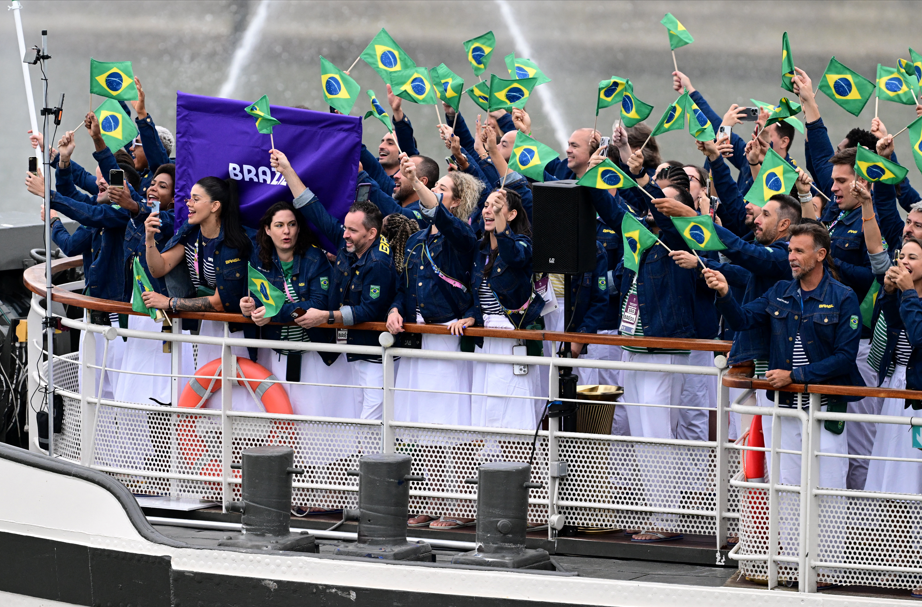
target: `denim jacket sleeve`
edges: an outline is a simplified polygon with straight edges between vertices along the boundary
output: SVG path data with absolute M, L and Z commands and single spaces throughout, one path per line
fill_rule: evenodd
M 409 219 L 415 220 L 421 226 L 428 225 L 428 221 L 410 209 L 402 206 L 391 196 L 382 191 L 379 185 L 371 179 L 365 171 L 359 173 L 358 178 L 360 183 L 366 182 L 371 184 L 369 195 L 369 199 L 379 208 L 384 217 L 394 213 L 403 215 Z
M 821 117 L 820 118 L 815 121 L 806 124 L 807 138 L 805 145 L 809 153 L 810 162 L 813 168 L 816 184 L 822 192 L 831 198 L 830 193 L 832 182 L 832 166 L 827 162 L 833 155 L 835 151 L 829 139 L 828 133 Z
M 68 256 L 74 256 L 84 254 L 90 249 L 93 236 L 93 230 L 82 226 L 78 227 L 73 234 L 70 234 L 60 221 L 52 222 L 52 239 L 59 247 L 64 254 Z
M 344 244 L 343 233 L 344 226 L 330 214 L 310 189 L 306 189 L 302 194 L 295 198 L 294 203 L 297 207 L 305 198 L 309 201 L 300 208 L 301 212 L 308 221 L 331 241 L 337 248 L 341 248 Z
M 466 253 L 474 251 L 478 248 L 478 241 L 472 229 L 469 225 L 448 212 L 441 203 L 435 209 L 434 223 L 436 227 L 445 237 L 454 249 Z
M 750 243 L 743 240 L 724 227 L 715 225 L 717 235 L 728 248 L 723 253 L 735 264 L 741 266 L 750 272 L 779 280 L 791 280 L 791 273 L 787 250 L 776 246 L 766 246 Z
M 362 144 L 361 149 L 360 158 L 362 167 L 370 179 L 380 187 L 385 192 L 393 192 L 394 182 L 392 178 L 386 173 L 376 157 Z M 362 182 L 360 178 L 359 183 Z
M 469 158 L 475 158 L 477 155 L 475 151 L 475 140 L 466 123 L 462 114 L 458 112 L 454 130 L 454 134 L 459 137 L 461 148 L 468 153 Z
M 98 196 L 99 192 L 96 182 L 95 174 L 87 172 L 83 167 L 71 159 L 71 175 L 74 185 L 93 197 Z
M 840 276 L 840 280 L 854 290 L 859 297 L 864 298 L 874 281 L 874 275 L 870 265 L 870 260 L 868 260 L 868 265 L 858 265 L 834 259 L 834 265 Z
M 72 162 L 66 167 L 61 167 L 59 164 L 56 170 L 56 188 L 57 192 L 64 196 L 68 197 L 77 201 L 89 204 L 95 204 L 96 197 L 83 192 L 77 189 L 74 182 L 74 165 Z M 83 171 L 82 167 L 78 170 Z
M 880 228 L 881 234 L 890 247 L 898 247 L 901 240 L 904 224 L 897 207 L 897 199 L 895 186 L 881 182 L 874 184 L 872 195 L 878 224 Z
M 739 305 L 730 292 L 724 297 L 717 297 L 715 301 L 717 308 L 722 314 L 729 327 L 735 331 L 741 331 L 767 325 L 770 321 L 767 311 L 768 299 L 767 294 L 743 306 Z M 774 292 L 773 288 L 768 293 Z
M 142 120 L 136 118 L 135 121 L 147 161 L 150 174 L 153 175 L 160 166 L 170 162 L 169 157 L 164 147 L 157 131 L 156 126 L 149 113 L 146 118 Z
M 854 366 L 858 353 L 861 331 L 852 327 L 849 321 L 850 317 L 861 319 L 858 299 L 853 292 L 849 292 L 839 302 L 839 321 L 836 328 L 832 355 L 824 359 L 792 370 L 791 377 L 795 383 L 818 383 L 843 374 L 843 370 Z
M 511 113 L 507 112 L 497 119 L 497 123 L 500 129 L 505 133 L 511 132 L 517 130 L 511 117 Z
M 113 154 L 107 147 L 101 151 L 93 152 L 93 157 L 97 160 L 100 170 L 107 181 L 110 170 L 118 170 L 119 167 Z M 132 199 L 140 205 L 147 203 L 141 195 L 137 193 L 131 185 L 127 183 L 126 178 L 126 184 Z
M 414 136 L 413 127 L 408 117 L 404 113 L 404 119 L 400 121 L 393 120 L 394 132 L 399 148 L 409 156 L 419 155 Z
M 598 215 L 604 223 L 614 230 L 620 233 L 622 222 L 626 209 L 619 195 L 612 196 L 608 191 L 594 188 L 590 190 L 590 199 Z
M 323 310 L 329 309 L 329 302 L 328 291 L 330 283 L 331 267 L 329 262 L 321 250 L 316 248 L 312 248 L 304 253 L 305 258 L 302 262 L 302 268 L 308 272 L 303 275 L 299 274 L 299 280 L 308 283 L 309 298 L 305 301 L 289 302 L 284 303 L 277 314 L 273 319 L 278 322 L 291 322 L 292 314 L 296 308 L 313 308 Z M 325 278 L 326 289 L 323 288 Z
M 498 183 L 501 177 L 489 157 L 482 159 L 475 154 L 472 158 L 469 158 L 469 162 L 477 162 L 482 172 L 486 178 L 487 188 L 492 189 L 493 185 Z
M 723 274 L 727 281 L 729 286 L 737 288 L 745 288 L 750 280 L 752 273 L 744 268 L 737 265 L 717 262 L 705 259 L 705 265 L 710 269 L 715 270 Z
M 601 323 L 605 320 L 609 303 L 609 296 L 607 284 L 608 266 L 608 260 L 604 249 L 597 243 L 597 261 L 595 270 L 592 275 L 592 282 L 590 286 L 589 305 L 578 327 L 576 332 L 587 333 L 596 333 Z
M 729 168 L 723 158 L 719 156 L 716 160 L 710 163 L 712 176 L 717 195 L 721 202 L 716 212 L 724 227 L 737 236 L 744 234 L 748 231 L 745 225 L 746 208 L 747 204 L 732 177 Z M 748 170 L 748 161 L 746 170 Z
M 527 179 L 521 176 L 514 179 L 510 176 L 506 180 L 505 187 L 516 192 L 520 195 L 522 204 L 530 223 L 533 223 L 533 196 L 532 189 L 529 187 Z
M 899 313 L 907 332 L 907 337 L 911 345 L 915 348 L 922 347 L 922 301 L 915 290 L 911 288 L 903 292 L 900 298 L 900 302 Z
M 87 227 L 109 228 L 125 228 L 131 215 L 127 210 L 120 208 L 116 209 L 106 204 L 89 204 L 76 201 L 55 191 L 52 196 L 51 205 L 52 209 L 66 215 L 75 221 Z
M 531 239 L 526 236 L 513 233 L 508 224 L 505 230 L 496 234 L 498 250 L 498 255 L 510 268 L 524 268 L 530 266 L 532 259 L 532 250 Z

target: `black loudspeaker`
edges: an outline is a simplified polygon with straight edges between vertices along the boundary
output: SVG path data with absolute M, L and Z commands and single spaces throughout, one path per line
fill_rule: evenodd
M 596 256 L 596 212 L 590 200 L 589 188 L 578 186 L 574 180 L 565 180 L 533 184 L 533 272 L 540 273 L 578 274 L 591 271 L 595 268 Z

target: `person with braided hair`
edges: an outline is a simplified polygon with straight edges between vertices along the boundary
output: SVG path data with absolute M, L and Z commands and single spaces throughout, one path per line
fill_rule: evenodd
M 382 235 L 389 244 L 391 249 L 393 262 L 398 275 L 404 271 L 405 253 L 404 249 L 409 238 L 414 234 L 420 230 L 417 222 L 401 214 L 393 213 L 384 218 L 382 226 Z

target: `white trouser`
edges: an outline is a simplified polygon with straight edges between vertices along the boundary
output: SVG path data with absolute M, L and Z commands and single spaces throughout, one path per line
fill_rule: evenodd
M 697 409 L 673 409 L 673 424 L 676 439 L 707 441 L 709 434 L 709 423 L 710 409 L 716 408 L 717 376 L 695 375 L 685 375 L 680 400 L 677 404 L 701 407 Z M 713 353 L 706 351 L 691 351 L 689 355 L 688 364 L 694 366 L 713 366 L 714 362 Z
M 383 407 L 383 384 L 384 376 L 382 363 L 363 360 L 357 360 L 352 362 L 354 375 L 357 385 L 363 386 L 362 391 L 363 395 L 362 404 L 361 419 L 373 419 L 378 420 L 382 419 Z
M 877 424 L 866 422 L 848 422 L 848 453 L 855 455 L 870 455 L 874 447 L 877 428 Z M 865 486 L 868 473 L 869 459 L 849 459 L 847 483 L 848 489 L 863 490 Z M 859 350 L 856 362 L 859 370 L 867 386 L 876 386 L 878 381 L 877 370 L 872 369 L 867 361 L 871 346 L 869 340 L 862 340 L 859 345 Z M 884 399 L 876 397 L 867 397 L 858 401 L 848 403 L 848 413 L 879 415 L 883 406 Z
M 845 458 L 819 457 L 819 474 L 817 486 L 821 488 L 834 489 L 845 489 L 849 461 Z M 802 443 L 802 425 L 799 419 L 788 417 L 779 417 L 781 437 L 780 446 L 782 450 L 800 451 L 805 447 Z M 844 431 L 837 435 L 820 426 L 819 451 L 828 453 L 845 454 L 849 451 L 847 447 L 849 424 L 846 424 Z M 801 455 L 781 453 L 780 458 L 780 483 L 788 485 L 801 485 Z M 767 436 L 765 446 L 770 447 Z M 763 418 L 763 429 L 767 426 Z

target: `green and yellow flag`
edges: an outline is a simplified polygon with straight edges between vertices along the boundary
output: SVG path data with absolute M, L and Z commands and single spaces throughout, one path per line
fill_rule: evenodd
M 90 93 L 118 100 L 138 100 L 138 93 L 134 78 L 131 62 L 101 62 L 91 58 L 90 79 Z
M 484 111 L 489 111 L 490 93 L 490 88 L 488 84 L 484 82 L 479 82 L 465 91 L 472 100 Z
M 502 109 L 507 110 L 514 108 L 524 108 L 537 82 L 536 78 L 509 80 L 499 78 L 491 74 L 490 85 L 489 108 L 490 112 Z
M 248 290 L 254 294 L 262 302 L 266 309 L 265 317 L 270 318 L 276 316 L 285 302 L 285 297 L 284 293 L 269 282 L 263 274 L 256 269 L 250 264 L 248 264 Z
M 880 293 L 881 283 L 875 280 L 872 284 L 867 294 L 860 304 L 859 309 L 862 319 L 862 324 L 869 329 L 873 329 L 873 313 L 877 299 Z
M 272 117 L 270 111 L 270 107 L 267 95 L 263 95 L 261 98 L 249 106 L 245 108 L 246 112 L 256 119 L 256 127 L 258 131 L 263 134 L 272 134 L 274 125 L 275 126 L 281 122 Z
M 517 79 L 537 78 L 536 86 L 552 81 L 550 80 L 531 59 L 521 58 L 516 58 L 514 52 L 504 57 L 504 59 L 507 69 L 511 77 Z
M 685 28 L 671 13 L 667 13 L 660 23 L 665 26 L 668 32 L 671 51 L 691 43 L 695 40 Z
M 508 168 L 536 181 L 544 182 L 544 166 L 559 156 L 558 152 L 552 148 L 520 132 L 518 132 L 514 141 L 512 152 L 508 164 Z
M 779 154 L 772 149 L 768 149 L 759 173 L 756 177 L 753 184 L 744 197 L 745 200 L 759 207 L 765 206 L 772 196 L 779 194 L 789 194 L 797 178 L 797 173 Z
M 707 251 L 719 251 L 727 248 L 717 235 L 713 220 L 709 215 L 700 215 L 693 217 L 672 217 L 671 220 L 685 241 L 692 250 Z
M 345 115 L 349 115 L 357 100 L 361 87 L 357 82 L 338 68 L 331 62 L 320 56 L 322 89 L 324 98 L 328 105 Z
M 624 267 L 635 272 L 639 272 L 639 260 L 644 251 L 655 245 L 659 240 L 651 231 L 630 213 L 625 213 L 622 222 L 621 228 L 623 241 L 624 258 Z
M 898 68 L 903 76 L 904 76 L 907 84 L 917 96 L 920 93 L 919 78 L 917 77 L 915 67 L 912 62 L 900 58 L 898 61 Z
M 911 48 L 909 47 L 910 59 L 916 79 L 921 88 L 922 86 L 922 56 Z
M 435 104 L 439 103 L 435 90 L 430 81 L 426 68 L 414 67 L 414 68 L 397 72 L 391 74 L 391 83 L 394 94 L 399 97 L 418 104 Z
M 620 170 L 610 159 L 606 158 L 599 164 L 585 173 L 577 182 L 578 185 L 599 189 L 625 189 L 635 187 L 639 185 L 629 176 Z
M 669 106 L 653 130 L 650 136 L 657 136 L 675 130 L 684 129 L 686 125 L 687 107 L 691 103 L 689 95 L 686 90 L 674 103 Z
M 114 153 L 138 136 L 138 130 L 132 120 L 126 114 L 118 102 L 113 99 L 107 99 L 99 105 L 95 111 L 102 137 L 108 148 Z
M 778 105 L 767 107 L 769 111 L 769 117 L 765 125 L 766 127 L 789 118 L 801 112 L 801 106 L 785 97 L 783 97 L 779 100 Z
M 364 120 L 370 117 L 375 117 L 383 123 L 389 132 L 393 132 L 393 126 L 390 117 L 376 98 L 375 94 L 372 90 L 368 90 L 367 93 L 369 97 L 371 108 L 364 116 Z
M 393 39 L 383 27 L 361 54 L 361 58 L 381 76 L 385 83 L 391 84 L 390 74 L 403 70 L 415 68 L 416 64 L 409 56 Z
M 704 114 L 693 100 L 689 97 L 687 102 L 688 124 L 689 133 L 698 141 L 713 141 L 715 138 L 715 131 L 713 126 L 708 117 Z
M 134 278 L 133 282 L 131 306 L 133 311 L 144 314 L 148 314 L 152 319 L 156 319 L 157 313 L 157 309 L 147 307 L 143 300 L 142 293 L 154 291 L 151 285 L 150 281 L 137 256 L 134 256 L 132 265 Z
M 646 119 L 652 111 L 653 106 L 646 103 L 635 97 L 633 90 L 632 82 L 628 81 L 625 88 L 621 102 L 621 116 L 622 122 L 625 128 L 629 128 Z
M 907 105 L 916 105 L 916 101 L 912 89 L 912 83 L 907 76 L 901 69 L 888 67 L 878 64 L 877 71 L 877 96 L 881 99 Z
M 463 90 L 464 81 L 458 75 L 453 72 L 443 63 L 438 66 L 430 69 L 430 80 L 434 87 L 436 95 L 440 100 L 453 108 L 456 112 L 458 111 Z
M 819 89 L 837 104 L 852 115 L 858 116 L 872 96 L 877 85 L 842 64 L 832 57 L 819 83 Z
M 854 168 L 856 173 L 869 182 L 880 182 L 892 185 L 900 184 L 908 173 L 907 169 L 870 151 L 862 145 L 857 145 L 856 161 Z
M 496 44 L 495 36 L 492 31 L 489 31 L 482 35 L 464 42 L 463 44 L 467 58 L 476 76 L 480 76 L 487 68 Z
M 913 157 L 918 169 L 922 172 L 922 117 L 919 117 L 912 122 L 907 128 L 911 142 Z
M 614 76 L 599 83 L 596 114 L 597 116 L 600 110 L 622 102 L 625 91 L 627 87 L 628 81 Z
M 790 124 L 796 128 L 800 133 L 804 134 L 804 124 L 800 120 L 792 116 L 787 118 L 783 118 L 782 121 Z M 767 109 L 771 114 L 779 106 L 753 99 L 750 101 L 756 106 Z
M 791 53 L 789 41 L 787 32 L 784 32 L 782 42 L 782 65 L 781 88 L 794 93 L 793 84 L 793 78 L 795 74 L 794 67 L 794 62 Z

